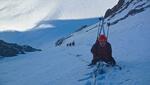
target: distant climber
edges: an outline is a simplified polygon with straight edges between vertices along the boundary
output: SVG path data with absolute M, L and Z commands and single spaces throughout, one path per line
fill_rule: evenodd
M 75 46 L 75 41 L 73 41 L 71 42 L 66 44 L 67 47 Z
M 94 45 L 92 46 L 91 51 L 93 55 L 93 59 L 90 65 L 88 66 L 94 65 L 98 62 L 101 61 L 107 63 L 107 64 L 112 66 L 116 65 L 116 62 L 112 56 L 112 51 L 111 44 L 107 41 L 107 37 L 104 35 L 100 35 L 99 38 L 98 37 Z

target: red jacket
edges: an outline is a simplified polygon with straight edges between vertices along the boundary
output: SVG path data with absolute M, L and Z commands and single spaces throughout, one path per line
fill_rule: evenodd
M 101 46 L 98 40 L 97 40 L 95 44 L 92 46 L 91 51 L 93 55 L 94 58 L 103 58 L 108 59 L 112 57 L 112 49 L 110 43 L 106 42 L 106 45 L 103 47 L 101 47 Z

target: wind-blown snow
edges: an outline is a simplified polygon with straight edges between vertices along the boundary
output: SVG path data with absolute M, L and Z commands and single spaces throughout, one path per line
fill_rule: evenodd
M 25 31 L 31 29 L 35 26 L 41 21 L 45 19 L 47 20 L 47 19 L 51 20 L 52 19 L 76 19 L 98 17 L 104 15 L 105 10 L 112 7 L 119 1 L 117 0 L 93 0 L 95 1 L 89 0 L 50 0 L 11 0 L 1 0 L 0 3 L 0 31 L 5 31 L 9 30 L 14 31 Z

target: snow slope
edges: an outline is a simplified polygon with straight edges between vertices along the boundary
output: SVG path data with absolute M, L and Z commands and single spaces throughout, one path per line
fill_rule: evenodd
M 30 53 L 24 55 L 20 55 L 16 57 L 4 58 L 0 58 L 0 85 L 90 85 L 92 78 L 89 76 L 93 69 L 88 69 L 87 65 L 91 61 L 92 57 L 90 51 L 91 47 L 95 41 L 96 37 L 97 29 L 97 25 L 100 23 L 96 23 L 78 32 L 72 34 L 73 36 L 64 41 L 64 43 L 59 47 L 54 47 L 54 41 L 49 42 L 42 46 L 43 50 L 42 52 Z M 149 64 L 150 66 L 150 52 L 149 54 L 150 47 L 149 45 L 150 41 L 150 36 L 148 36 L 150 33 L 149 24 L 150 20 L 149 18 L 150 14 L 150 10 L 148 7 L 145 11 L 140 13 L 133 16 L 129 16 L 129 17 L 117 23 L 118 24 L 111 25 L 110 30 L 109 42 L 112 44 L 113 55 L 119 65 L 123 67 L 122 71 L 110 69 L 107 73 L 98 76 L 97 80 L 98 85 L 149 85 L 150 77 L 150 72 L 149 74 L 150 69 Z M 66 44 L 73 41 L 77 44 L 73 47 L 66 47 Z M 117 19 L 121 14 L 113 20 Z
M 39 23 L 38 24 L 34 30 L 32 30 L 24 32 L 16 32 L 18 31 L 12 32 L 0 32 L 0 39 L 4 40 L 8 42 L 12 42 L 22 44 L 28 44 L 38 48 L 39 48 L 43 47 L 41 46 L 55 40 L 61 37 L 69 34 L 72 33 L 81 27 L 85 25 L 87 25 L 88 26 L 93 24 L 99 21 L 98 18 L 88 18 L 90 19 L 86 19 L 70 20 L 52 20 L 54 21 L 49 20 L 43 21 Z M 47 26 L 52 24 L 53 25 L 52 29 L 51 27 L 43 27 L 44 25 Z

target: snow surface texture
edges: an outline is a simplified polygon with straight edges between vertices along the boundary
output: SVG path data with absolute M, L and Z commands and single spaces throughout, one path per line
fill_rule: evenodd
M 51 20 L 54 19 L 58 20 L 59 19 L 76 19 L 96 17 L 104 15 L 105 11 L 109 8 L 113 7 L 118 1 L 119 0 L 85 0 L 87 1 L 83 0 L 1 0 L 0 3 L 0 31 L 5 31 L 9 30 L 14 31 L 25 31 L 31 29 L 35 26 L 41 21 L 49 19 Z M 50 24 L 49 27 L 51 27 Z
M 89 64 L 92 58 L 92 54 L 90 52 L 91 47 L 94 43 L 97 36 L 97 25 L 100 23 L 96 23 L 79 32 L 73 33 L 71 38 L 65 40 L 62 46 L 58 47 L 54 47 L 54 43 L 53 41 L 46 43 L 42 47 L 43 51 L 35 53 L 29 53 L 24 55 L 20 55 L 16 57 L 6 58 L 0 58 L 0 85 L 91 85 L 92 78 L 88 76 L 92 73 L 92 69 L 86 69 L 88 68 L 87 64 Z M 100 85 L 149 85 L 150 77 L 150 72 L 149 74 L 150 69 L 149 64 L 150 66 L 150 51 L 149 53 L 150 47 L 149 45 L 150 41 L 150 35 L 149 37 L 150 31 L 149 26 L 150 18 L 149 20 L 150 12 L 149 8 L 142 12 L 133 16 L 130 16 L 124 20 L 116 24 L 111 26 L 110 29 L 109 41 L 112 45 L 113 55 L 119 65 L 123 68 L 121 71 L 117 70 L 113 70 L 111 69 L 106 73 L 97 77 L 97 84 Z M 75 47 L 66 47 L 66 44 L 75 40 Z M 41 39 L 45 42 L 44 38 Z M 117 16 L 120 17 L 120 15 Z M 35 42 L 30 42 L 33 43 Z

